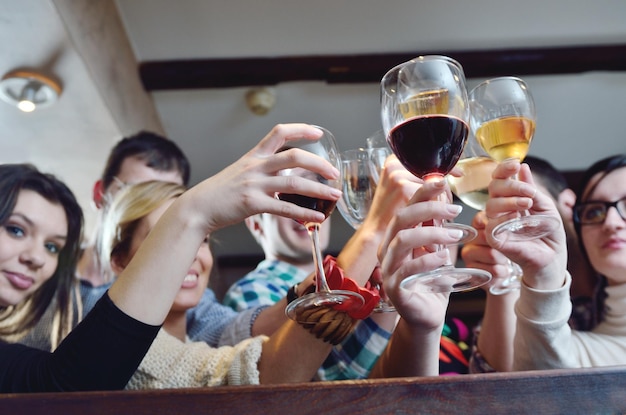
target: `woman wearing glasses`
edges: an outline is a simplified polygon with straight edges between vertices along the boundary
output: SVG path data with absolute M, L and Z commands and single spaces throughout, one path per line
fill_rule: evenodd
M 536 240 L 520 242 L 498 241 L 488 236 L 489 245 L 503 252 L 522 267 L 524 274 L 520 297 L 515 306 L 517 321 L 514 345 L 514 370 L 611 366 L 626 364 L 626 155 L 616 155 L 596 162 L 582 176 L 574 210 L 574 221 L 583 251 L 598 274 L 598 287 L 596 298 L 598 312 L 595 326 L 589 331 L 572 330 L 568 324 L 571 308 L 569 292 L 571 277 L 565 268 L 566 254 L 564 231 L 560 228 L 552 234 Z M 496 175 L 490 186 L 490 199 L 487 209 L 487 233 L 517 210 L 521 210 L 526 206 L 537 212 L 557 215 L 556 210 L 547 197 L 539 192 L 533 193 L 529 169 L 512 163 L 497 170 Z M 517 170 L 527 183 L 518 184 L 506 179 Z

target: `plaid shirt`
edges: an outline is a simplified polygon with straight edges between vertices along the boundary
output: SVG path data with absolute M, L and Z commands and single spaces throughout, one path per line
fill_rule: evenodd
M 390 337 L 390 333 L 377 325 L 370 317 L 358 322 L 354 330 L 343 342 L 332 349 L 331 353 L 318 371 L 316 380 L 338 380 L 367 378 L 378 358 L 385 348 Z M 302 281 L 307 277 L 307 273 L 287 263 L 277 260 L 264 260 L 252 271 L 237 282 L 229 289 L 224 298 L 223 303 L 238 311 L 261 305 L 271 305 L 284 298 L 291 286 Z

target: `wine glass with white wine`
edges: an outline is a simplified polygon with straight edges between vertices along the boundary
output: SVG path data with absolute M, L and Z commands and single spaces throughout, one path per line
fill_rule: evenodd
M 515 159 L 521 162 L 527 154 L 535 130 L 536 116 L 534 101 L 527 84 L 521 78 L 506 76 L 487 80 L 481 83 L 471 90 L 469 97 L 471 113 L 470 122 L 471 128 L 477 140 L 487 153 L 498 162 L 502 162 L 508 159 Z M 499 224 L 493 231 L 494 238 L 501 240 L 528 240 L 542 237 L 550 233 L 559 225 L 559 221 L 553 217 L 545 215 L 532 215 L 527 211 L 523 211 L 518 217 Z

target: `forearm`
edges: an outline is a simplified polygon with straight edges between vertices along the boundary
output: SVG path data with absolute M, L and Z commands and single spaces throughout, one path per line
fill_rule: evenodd
M 512 370 L 513 360 L 513 342 L 515 333 L 516 321 L 514 310 L 515 303 L 519 297 L 519 291 L 515 290 L 507 294 L 498 296 L 487 294 L 487 297 L 484 314 L 477 342 L 478 350 L 483 357 L 496 371 L 503 372 Z
M 285 313 L 285 309 L 287 305 L 286 299 L 284 298 L 277 303 L 262 310 L 254 322 L 252 329 L 252 336 L 265 335 L 270 336 L 279 329 L 282 325 L 288 321 L 288 319 Z
M 189 207 L 194 205 L 183 194 L 165 213 L 142 244 L 127 268 L 123 271 L 109 290 L 110 297 L 117 307 L 133 318 L 148 324 L 158 325 L 162 323 L 170 308 L 188 268 L 193 261 L 198 248 L 206 236 L 208 231 L 194 210 Z
M 269 384 L 299 382 L 306 382 L 311 380 L 330 352 L 332 347 L 329 343 L 325 343 L 294 322 L 289 321 L 277 330 L 268 341 L 263 344 L 263 350 L 259 364 L 260 384 Z
M 418 328 L 412 328 L 405 321 L 401 319 L 393 333 L 387 347 L 377 362 L 369 377 L 372 378 L 403 377 L 426 376 L 437 376 L 439 372 L 439 359 L 440 339 L 443 326 L 433 330 L 424 331 Z
M 337 264 L 344 270 L 345 274 L 362 286 L 367 282 L 378 263 L 377 252 L 379 245 L 382 240 L 384 231 L 373 229 L 365 224 L 358 229 L 348 241 L 337 257 Z
M 568 324 L 568 320 L 571 313 L 571 303 L 569 297 L 569 290 L 571 279 L 568 274 L 563 285 L 559 288 L 554 290 L 538 290 L 522 285 L 519 299 L 515 307 L 517 323 L 514 345 L 514 370 L 529 370 L 578 367 L 578 361 L 580 357 L 575 348 L 571 329 Z

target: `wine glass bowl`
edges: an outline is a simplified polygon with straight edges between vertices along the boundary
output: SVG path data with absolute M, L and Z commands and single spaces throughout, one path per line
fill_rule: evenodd
M 328 285 L 323 266 L 321 251 L 319 245 L 319 231 L 320 223 L 310 222 L 299 222 L 306 228 L 311 238 L 313 256 L 315 267 L 315 292 L 303 296 L 291 302 L 285 310 L 287 316 L 295 321 L 302 323 L 309 323 L 300 319 L 311 314 L 304 311 L 316 308 L 332 309 L 339 306 L 344 311 L 360 308 L 364 303 L 364 298 L 356 292 L 344 290 L 331 290 Z M 315 154 L 327 160 L 339 170 L 341 170 L 341 160 L 335 138 L 327 129 L 316 126 L 324 133 L 318 140 L 314 141 L 305 139 L 290 141 L 284 150 L 291 148 L 298 148 Z M 280 193 L 275 196 L 282 200 L 322 212 L 327 219 L 334 209 L 337 202 L 334 201 L 293 194 Z M 303 168 L 283 169 L 279 175 L 295 175 L 311 180 L 320 182 L 341 189 L 342 179 L 330 180 Z
M 465 77 L 461 66 L 457 61 L 445 56 L 421 56 L 392 68 L 381 79 L 381 112 L 383 128 L 391 148 L 399 160 L 411 173 L 425 181 L 441 181 L 454 168 L 460 157 L 467 139 L 469 128 L 469 109 Z M 491 278 L 491 274 L 483 270 L 468 268 L 455 268 L 449 257 L 445 265 L 432 271 L 410 276 L 402 280 L 401 287 L 408 289 L 429 292 L 457 292 L 476 288 L 488 282 Z M 465 232 L 465 241 L 476 236 L 476 230 L 466 225 L 435 223 L 435 226 L 454 226 Z M 446 194 L 442 194 L 439 200 L 447 202 Z
M 363 223 L 370 209 L 373 199 L 378 179 L 378 174 L 368 149 L 359 148 L 345 151 L 341 153 L 342 191 L 342 198 L 338 201 L 337 206 L 342 216 L 346 222 L 356 229 Z
M 487 153 L 498 162 L 502 162 L 508 159 L 515 159 L 521 162 L 526 156 L 535 131 L 536 119 L 536 112 L 533 98 L 527 85 L 521 78 L 506 76 L 487 80 L 478 85 L 470 91 L 469 98 L 471 113 L 470 125 L 477 140 Z M 520 216 L 499 224 L 493 231 L 494 238 L 501 240 L 526 240 L 542 237 L 552 232 L 559 224 L 558 219 L 545 215 L 530 215 L 528 211 L 522 211 Z

